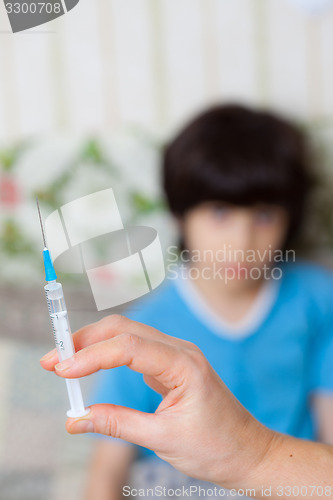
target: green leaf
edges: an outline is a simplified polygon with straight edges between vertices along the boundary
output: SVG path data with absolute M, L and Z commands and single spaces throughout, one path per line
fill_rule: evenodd
M 141 213 L 146 213 L 144 214 L 150 213 L 162 210 L 166 207 L 163 201 L 159 199 L 155 200 L 148 197 L 138 192 L 131 192 L 130 195 L 130 199 L 132 203 L 135 210 Z
M 19 226 L 15 221 L 11 219 L 6 219 L 3 223 L 1 230 L 0 237 L 0 246 L 3 252 L 9 255 L 26 254 L 32 254 L 35 252 L 35 248 L 33 244 L 26 238 L 22 232 Z

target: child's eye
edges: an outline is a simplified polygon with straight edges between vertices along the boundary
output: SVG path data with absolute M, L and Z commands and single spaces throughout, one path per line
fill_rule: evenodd
M 264 208 L 262 209 L 257 209 L 255 214 L 255 218 L 258 223 L 263 224 L 272 222 L 275 218 L 276 213 L 274 209 L 272 208 Z
M 220 204 L 222 205 L 213 205 L 212 210 L 213 217 L 219 220 L 226 218 L 229 214 L 230 214 L 231 210 L 229 206 Z

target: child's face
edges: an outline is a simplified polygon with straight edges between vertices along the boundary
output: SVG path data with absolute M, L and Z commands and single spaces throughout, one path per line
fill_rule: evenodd
M 209 267 L 214 278 L 213 269 L 221 268 L 221 272 L 228 273 L 229 281 L 236 283 L 252 280 L 251 275 L 256 281 L 260 269 L 277 266 L 272 260 L 275 250 L 281 249 L 285 239 L 288 226 L 288 216 L 286 210 L 280 206 L 265 204 L 259 204 L 249 207 L 241 207 L 218 202 L 206 202 L 189 211 L 185 216 L 182 222 L 182 227 L 186 246 L 192 253 L 192 266 L 200 268 L 206 268 L 205 276 L 209 277 Z M 200 255 L 203 259 L 195 259 Z M 215 277 L 220 277 L 215 272 Z

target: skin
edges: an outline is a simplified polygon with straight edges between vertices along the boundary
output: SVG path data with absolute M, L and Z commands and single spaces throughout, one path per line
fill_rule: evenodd
M 161 458 L 188 475 L 208 481 L 227 488 L 255 488 L 256 498 L 262 498 L 262 486 L 272 488 L 271 498 L 290 498 L 290 494 L 279 494 L 279 486 L 309 485 L 308 493 L 298 498 L 313 498 L 309 486 L 318 485 L 333 489 L 333 447 L 296 439 L 271 431 L 259 423 L 236 399 L 211 367 L 202 353 L 194 344 L 168 336 L 152 328 L 120 316 L 111 316 L 85 327 L 74 334 L 74 343 L 77 351 L 75 356 L 58 364 L 57 352 L 53 351 L 41 359 L 41 365 L 61 377 L 72 378 L 82 377 L 102 369 L 108 369 L 124 365 L 143 374 L 147 383 L 164 397 L 153 415 L 114 405 L 93 405 L 88 415 L 82 418 L 67 420 L 66 427 L 69 433 L 96 432 L 117 437 L 154 450 Z
M 109 442 L 109 440 L 98 440 L 94 447 L 89 472 L 89 476 L 84 489 L 84 500 L 96 499 L 101 500 L 109 500 L 123 498 L 122 491 L 122 486 L 128 484 L 127 477 L 129 466 L 135 458 L 135 447 L 128 443 L 123 442 L 119 443 L 116 441 Z
M 201 204 L 187 212 L 181 223 L 181 228 L 187 248 L 198 251 L 201 255 L 205 255 L 205 251 L 212 251 L 214 256 L 218 256 L 219 249 L 226 247 L 231 250 L 231 255 L 236 257 L 227 263 L 208 259 L 204 262 L 193 262 L 189 265 L 200 270 L 199 278 L 194 280 L 194 285 L 199 289 L 209 305 L 224 319 L 235 321 L 240 320 L 250 308 L 258 293 L 264 280 L 264 266 L 269 267 L 273 264 L 268 261 L 269 253 L 281 248 L 285 239 L 288 226 L 288 217 L 284 208 L 275 205 L 259 204 L 249 207 L 239 207 L 219 202 L 211 202 Z M 226 274 L 229 280 L 215 278 L 207 279 L 207 277 L 214 276 L 213 269 L 220 268 Z M 261 279 L 250 279 L 251 268 L 256 268 L 262 271 Z M 254 251 L 256 260 L 252 263 L 246 257 L 249 251 Z M 238 272 L 239 267 L 248 271 Z M 242 253 L 246 258 L 242 260 Z M 266 258 L 260 259 L 265 254 Z
M 312 405 L 314 410 L 315 418 L 317 422 L 318 426 L 318 440 L 325 443 L 333 445 L 333 424 L 332 420 L 333 410 L 333 398 L 331 394 L 327 393 L 328 394 L 314 394 L 312 400 Z

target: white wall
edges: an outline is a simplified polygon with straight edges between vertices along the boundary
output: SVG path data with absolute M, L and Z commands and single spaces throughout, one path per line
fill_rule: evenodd
M 158 133 L 170 130 L 197 108 L 217 99 L 238 99 L 255 104 L 271 105 L 294 116 L 311 121 L 323 118 L 333 119 L 333 75 L 332 58 L 333 36 L 333 9 L 329 8 L 320 15 L 311 17 L 295 5 L 295 0 L 81 0 L 77 7 L 65 16 L 35 29 L 12 35 L 2 2 L 0 6 L 0 144 L 27 136 L 71 130 L 84 133 L 113 129 L 134 124 Z

